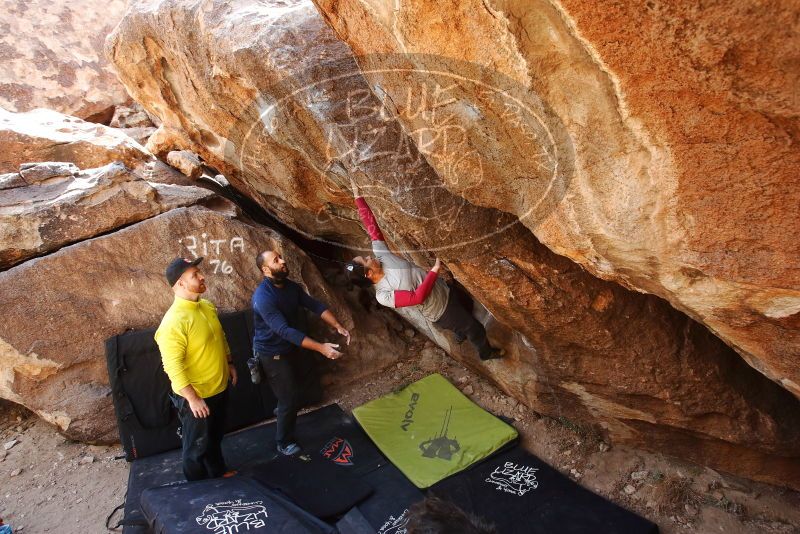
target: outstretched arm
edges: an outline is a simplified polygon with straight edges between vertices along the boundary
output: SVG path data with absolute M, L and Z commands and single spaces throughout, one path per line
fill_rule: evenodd
M 373 213 L 364 199 L 360 195 L 358 187 L 354 180 L 351 179 L 351 185 L 358 210 L 359 216 L 372 241 L 386 241 L 376 221 Z
M 253 299 L 253 305 L 254 311 L 260 315 L 262 319 L 270 328 L 274 332 L 279 336 L 294 345 L 318 352 L 330 359 L 335 359 L 342 355 L 337 349 L 339 345 L 328 343 L 320 343 L 313 339 L 307 336 L 302 332 L 289 326 L 283 314 L 272 304 L 265 300 Z
M 339 322 L 333 313 L 328 309 L 326 305 L 318 301 L 306 293 L 302 288 L 298 288 L 300 292 L 300 304 L 307 309 L 320 316 L 323 321 L 337 331 L 341 335 L 345 337 L 348 346 L 350 342 L 350 334 Z

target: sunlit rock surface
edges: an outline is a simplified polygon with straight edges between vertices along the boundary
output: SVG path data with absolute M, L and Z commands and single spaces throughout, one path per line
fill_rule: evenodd
M 375 4 L 319 3 L 337 36 L 309 2 L 239 2 L 151 2 L 135 5 L 108 41 L 108 53 L 128 91 L 162 124 L 147 146 L 155 154 L 188 149 L 225 175 L 232 185 L 308 237 L 357 249 L 367 244 L 348 191 L 350 178 L 359 183 L 392 245 L 425 266 L 437 254 L 477 301 L 493 342 L 507 349 L 509 358 L 481 365 L 469 347 L 455 347 L 450 336 L 416 319 L 416 323 L 457 358 L 480 371 L 516 397 L 543 413 L 597 423 L 615 440 L 666 452 L 750 477 L 796 487 L 800 476 L 800 413 L 796 397 L 749 366 L 708 330 L 655 296 L 637 293 L 601 277 L 664 296 L 718 332 L 752 362 L 767 362 L 766 354 L 790 349 L 795 332 L 785 324 L 747 315 L 748 329 L 771 324 L 785 333 L 779 340 L 761 336 L 763 351 L 745 350 L 728 332 L 736 332 L 740 321 L 713 322 L 690 303 L 703 301 L 708 308 L 726 303 L 698 286 L 687 294 L 683 278 L 666 290 L 665 280 L 676 276 L 688 243 L 684 229 L 671 224 L 682 211 L 672 153 L 620 104 L 619 86 L 550 3 L 531 10 L 545 33 L 542 55 L 556 49 L 563 55 L 536 62 L 519 53 L 509 21 L 487 3 L 459 9 L 455 3 L 404 4 L 396 14 L 407 26 L 384 23 L 394 13 Z M 405 27 L 424 46 L 419 52 L 450 55 L 455 61 L 417 64 L 400 32 Z M 369 59 L 357 65 L 341 37 L 359 54 L 390 51 L 389 72 L 371 75 Z M 455 84 L 455 102 L 436 89 Z M 717 224 L 697 216 L 711 237 Z M 777 216 L 790 225 L 789 206 Z M 695 266 L 702 281 L 712 275 Z M 529 70 L 535 66 L 543 70 L 535 79 Z M 783 242 L 784 255 L 797 244 Z M 791 275 L 789 261 L 778 268 Z M 420 17 L 404 10 L 424 10 Z
M 109 123 L 114 113 L 115 106 L 129 102 L 130 98 L 118 80 L 103 53 L 104 40 L 121 18 L 128 2 L 124 0 L 75 0 L 63 1 L 29 0 L 0 0 L 0 97 L 0 107 L 10 111 L 24 112 L 39 108 L 47 108 L 95 122 Z
M 463 168 L 479 169 L 480 180 L 464 180 L 462 172 L 448 172 L 451 158 L 427 157 L 448 189 L 476 204 L 514 213 L 549 249 L 573 259 L 596 276 L 660 296 L 713 330 L 752 366 L 800 397 L 800 221 L 800 191 L 796 181 L 800 163 L 797 49 L 800 45 L 798 7 L 789 1 L 756 7 L 732 4 L 700 7 L 690 2 L 654 1 L 632 6 L 615 2 L 475 0 L 460 2 L 404 1 L 391 10 L 378 0 L 314 0 L 329 24 L 355 53 L 368 81 L 411 136 L 424 140 L 435 155 L 446 151 L 447 137 L 430 140 L 430 132 L 459 132 Z M 489 87 L 507 88 L 514 101 L 497 102 L 480 96 Z M 538 115 L 540 128 L 525 128 L 518 111 L 527 109 Z M 420 95 L 418 88 L 439 83 L 445 89 L 439 97 Z M 445 84 L 439 71 L 448 71 L 488 85 L 465 82 L 453 77 Z M 565 187 L 556 204 L 548 200 L 548 186 Z M 541 163 L 538 172 L 524 167 L 519 161 Z M 571 141 L 571 155 L 566 157 L 562 135 Z M 464 101 L 474 104 L 470 114 L 461 109 Z M 484 69 L 461 67 L 463 61 Z

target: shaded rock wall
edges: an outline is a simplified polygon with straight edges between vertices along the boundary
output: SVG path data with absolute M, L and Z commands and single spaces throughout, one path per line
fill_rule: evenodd
M 0 106 L 10 111 L 24 112 L 39 108 L 47 108 L 96 122 L 107 123 L 112 118 L 115 107 L 130 100 L 103 54 L 103 41 L 121 18 L 126 8 L 127 0 L 75 0 L 54 2 L 35 0 L 0 0 L 0 102 Z
M 409 129 L 391 90 L 400 88 L 400 81 L 387 76 L 386 88 L 367 75 L 309 2 L 240 2 L 153 2 L 135 5 L 109 39 L 108 52 L 130 94 L 163 123 L 147 145 L 159 155 L 175 149 L 191 150 L 223 174 L 239 190 L 307 236 L 357 249 L 366 244 L 346 186 L 353 177 L 367 196 L 393 246 L 425 266 L 436 253 L 479 302 L 493 341 L 506 347 L 511 357 L 483 366 L 469 348 L 451 345 L 449 336 L 411 316 L 412 320 L 464 363 L 478 369 L 510 393 L 543 413 L 599 423 L 616 440 L 664 451 L 747 476 L 797 487 L 800 470 L 800 418 L 797 399 L 746 365 L 730 348 L 658 297 L 640 294 L 593 276 L 541 243 L 515 211 L 535 196 L 546 199 L 531 214 L 553 225 L 554 211 L 577 195 L 571 183 L 608 179 L 602 164 L 613 163 L 619 170 L 611 174 L 625 183 L 627 168 L 635 162 L 582 153 L 589 141 L 575 142 L 569 128 L 577 119 L 562 119 L 544 99 L 538 99 L 530 116 L 512 123 L 526 141 L 515 140 L 514 132 L 497 132 L 497 111 L 508 107 L 497 91 L 461 92 L 465 104 L 451 113 L 479 124 L 473 128 L 493 150 L 483 150 L 458 123 L 434 123 L 421 131 Z M 635 214 L 647 204 L 645 191 L 653 190 L 641 161 L 626 204 L 618 199 L 601 206 L 609 215 L 620 208 L 619 224 L 637 220 Z M 484 86 L 511 79 L 465 64 L 471 77 L 487 76 Z M 418 112 L 432 122 L 432 109 L 452 103 L 427 99 Z M 580 175 L 581 158 L 594 158 L 598 175 Z M 507 163 L 522 175 L 511 180 L 495 172 Z M 340 23 L 330 14 L 331 22 L 348 42 L 357 39 Z M 564 235 L 581 236 L 583 230 L 568 218 Z M 620 125 L 622 147 L 639 141 Z M 375 13 L 361 13 L 368 36 Z M 550 153 L 535 144 L 548 133 Z M 450 13 L 426 21 L 462 20 Z M 524 75 L 510 90 L 526 91 Z M 395 58 L 401 68 L 414 67 L 413 61 Z M 585 112 L 601 125 L 604 117 Z M 406 68 L 407 83 L 418 83 Z M 509 206 L 511 194 L 516 194 L 516 208 Z M 558 167 L 557 180 L 545 180 Z M 636 204 L 633 215 L 622 209 Z

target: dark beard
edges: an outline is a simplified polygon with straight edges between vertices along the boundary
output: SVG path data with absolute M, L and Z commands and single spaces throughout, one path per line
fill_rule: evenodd
M 284 281 L 288 278 L 289 274 L 288 271 L 270 271 L 272 280 L 278 285 L 282 285 Z

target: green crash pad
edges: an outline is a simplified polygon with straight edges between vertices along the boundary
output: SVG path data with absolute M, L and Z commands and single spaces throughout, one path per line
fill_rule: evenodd
M 412 384 L 397 392 L 374 400 L 354 409 L 353 413 L 359 423 L 388 459 L 398 468 L 419 488 L 426 488 L 480 461 L 518 437 L 516 430 L 473 403 L 440 374 L 433 374 Z

